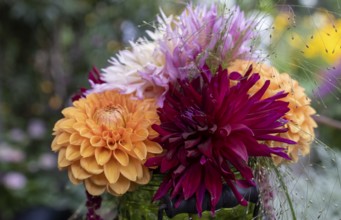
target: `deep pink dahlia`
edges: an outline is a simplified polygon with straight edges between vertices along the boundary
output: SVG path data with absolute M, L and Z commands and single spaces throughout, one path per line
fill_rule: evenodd
M 166 174 L 162 183 L 154 196 L 154 200 L 160 199 L 169 192 L 172 199 L 176 200 L 176 207 L 181 201 L 196 196 L 196 208 L 200 215 L 202 211 L 202 203 L 206 190 L 210 194 L 211 209 L 213 213 L 222 193 L 222 184 L 225 183 L 230 187 L 240 204 L 246 206 L 247 202 L 236 189 L 236 185 L 243 187 L 254 185 L 252 169 L 249 165 L 249 157 L 270 157 L 272 153 L 290 160 L 283 148 L 275 147 L 270 147 L 264 144 L 264 140 L 270 140 L 292 144 L 296 142 L 272 135 L 288 131 L 283 126 L 287 121 L 282 117 L 289 111 L 288 103 L 278 100 L 288 95 L 283 92 L 262 100 L 262 96 L 269 86 L 270 81 L 266 81 L 262 88 L 251 97 L 247 92 L 260 78 L 259 74 L 251 74 L 252 68 L 250 68 L 243 78 L 238 72 L 229 73 L 220 67 L 216 74 L 212 74 L 208 67 L 204 65 L 199 76 L 191 80 L 187 79 L 179 80 L 177 85 L 169 85 L 170 89 L 167 93 L 163 107 L 158 109 L 161 124 L 152 126 L 160 135 L 155 140 L 163 146 L 165 153 L 161 156 L 149 159 L 146 163 L 147 166 L 159 166 L 161 172 Z M 230 79 L 239 81 L 235 86 L 230 86 Z

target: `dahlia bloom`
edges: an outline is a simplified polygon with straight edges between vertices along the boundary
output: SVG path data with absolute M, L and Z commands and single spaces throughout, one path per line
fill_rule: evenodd
M 133 100 L 131 95 L 122 95 L 115 91 L 108 91 L 103 93 L 91 94 L 74 102 L 72 107 L 65 108 L 62 112 L 64 118 L 60 119 L 55 125 L 53 130 L 55 137 L 52 143 L 52 150 L 58 152 L 58 167 L 61 169 L 67 168 L 69 177 L 72 183 L 77 184 L 83 181 L 87 191 L 92 195 L 101 195 L 105 190 L 114 195 L 122 195 L 137 184 L 147 184 L 150 179 L 150 171 L 142 164 L 150 157 L 161 153 L 162 149 L 159 144 L 148 140 L 157 136 L 157 134 L 151 127 L 151 125 L 160 122 L 156 113 L 156 107 L 154 99 L 137 100 Z
M 218 8 L 213 4 L 209 10 L 203 6 L 193 8 L 190 4 L 180 16 L 176 17 L 165 25 L 165 36 L 159 40 L 160 48 L 165 59 L 165 63 L 162 69 L 157 68 L 153 69 L 145 69 L 140 71 L 141 76 L 155 85 L 160 87 L 165 91 L 161 97 L 161 104 L 165 94 L 168 90 L 168 82 L 173 83 L 180 79 L 191 77 L 207 62 L 217 65 L 223 60 L 228 63 L 238 58 L 250 58 L 250 48 L 252 39 L 256 36 L 252 30 L 256 25 L 250 20 L 245 19 L 244 15 L 237 6 L 228 10 L 224 9 L 223 13 L 219 13 Z
M 200 215 L 202 211 L 202 203 L 206 190 L 210 194 L 211 210 L 214 211 L 222 192 L 222 184 L 225 183 L 230 187 L 240 204 L 247 205 L 246 201 L 236 189 L 236 185 L 243 187 L 254 185 L 253 178 L 253 172 L 248 162 L 250 157 L 269 157 L 274 154 L 286 159 L 290 159 L 284 151 L 284 148 L 267 146 L 264 142 L 268 141 L 283 142 L 289 144 L 295 144 L 291 140 L 274 135 L 278 133 L 283 133 L 288 130 L 282 126 L 287 122 L 283 117 L 289 110 L 287 102 L 278 100 L 285 97 L 288 93 L 280 92 L 261 101 L 261 97 L 268 89 L 271 81 L 266 81 L 260 89 L 253 95 L 249 95 L 249 91 L 260 79 L 259 74 L 251 74 L 251 67 L 243 77 L 237 72 L 229 73 L 219 67 L 216 73 L 212 74 L 208 67 L 204 66 L 200 73 L 201 75 L 192 80 L 186 79 L 178 81 L 178 85 L 169 84 L 170 88 L 166 95 L 163 107 L 158 109 L 161 123 L 152 127 L 160 134 L 155 140 L 165 149 L 164 154 L 148 159 L 145 165 L 150 167 L 159 166 L 161 173 L 165 173 L 165 177 L 154 197 L 155 201 L 160 199 L 169 192 L 172 199 L 176 200 L 175 206 L 179 205 L 181 201 L 186 200 L 193 196 L 196 196 L 196 208 Z M 239 81 L 234 86 L 230 86 L 231 79 Z M 240 175 L 235 175 L 237 171 Z
M 202 6 L 194 7 L 190 4 L 179 17 L 166 17 L 161 11 L 161 15 L 158 19 L 158 25 L 153 32 L 147 32 L 152 40 L 139 39 L 137 43 L 131 43 L 131 49 L 120 51 L 116 58 L 112 58 L 108 67 L 103 69 L 100 78 L 103 82 L 97 84 L 90 80 L 92 89 L 85 91 L 85 95 L 113 89 L 119 90 L 123 94 L 133 94 L 139 98 L 158 97 L 158 105 L 162 106 L 164 98 L 164 94 L 168 91 L 168 83 L 185 78 L 203 66 L 205 62 L 215 63 L 219 63 L 223 60 L 226 62 L 232 61 L 238 58 L 250 58 L 250 47 L 252 40 L 255 36 L 253 20 L 247 20 L 238 7 L 235 7 L 220 13 L 215 5 L 208 9 Z
M 263 99 L 270 97 L 281 91 L 284 91 L 289 94 L 281 99 L 281 100 L 289 103 L 289 111 L 284 115 L 288 122 L 285 126 L 289 130 L 286 132 L 277 135 L 279 136 L 293 140 L 298 144 L 290 145 L 281 142 L 279 146 L 286 148 L 287 153 L 292 159 L 292 161 L 297 162 L 300 155 L 307 155 L 310 151 L 310 146 L 315 137 L 314 132 L 314 128 L 318 127 L 312 116 L 316 113 L 310 104 L 311 100 L 307 96 L 303 87 L 301 87 L 297 81 L 293 79 L 286 73 L 279 73 L 276 69 L 265 64 L 244 60 L 237 60 L 229 65 L 228 69 L 231 71 L 237 71 L 244 75 L 247 71 L 250 65 L 252 65 L 254 71 L 260 74 L 260 80 L 249 91 L 250 96 L 251 95 L 255 94 L 262 86 L 265 81 L 269 80 L 270 82 L 269 89 L 263 94 Z M 276 164 L 278 164 L 284 161 L 281 157 L 274 156 L 273 158 Z M 270 142 L 266 143 L 270 146 L 274 145 Z
M 123 94 L 130 94 L 134 93 L 138 98 L 148 98 L 158 96 L 161 94 L 161 88 L 156 87 L 152 82 L 145 80 L 140 76 L 139 71 L 151 69 L 154 71 L 160 71 L 164 64 L 164 59 L 162 54 L 157 49 L 157 43 L 141 39 L 136 43 L 131 43 L 131 50 L 123 50 L 118 53 L 117 57 L 110 60 L 111 65 L 103 69 L 100 78 L 104 83 L 95 83 L 89 79 L 92 89 L 85 92 L 85 95 L 101 92 L 114 89 L 119 91 Z

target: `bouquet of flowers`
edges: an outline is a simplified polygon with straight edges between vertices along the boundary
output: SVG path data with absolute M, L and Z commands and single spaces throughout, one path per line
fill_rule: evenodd
M 210 210 L 212 215 L 220 208 L 233 207 L 239 204 L 245 206 L 250 202 L 256 204 L 254 216 L 263 215 L 275 220 L 271 200 L 275 196 L 270 186 L 272 171 L 277 174 L 276 178 L 281 178 L 278 166 L 283 164 L 297 162 L 299 156 L 308 154 L 314 135 L 315 122 L 312 117 L 316 112 L 310 105 L 310 101 L 301 85 L 287 73 L 281 73 L 256 56 L 258 39 L 257 20 L 253 18 L 247 18 L 237 6 L 227 9 L 213 4 L 209 6 L 194 6 L 189 4 L 179 16 L 166 16 L 162 11 L 157 20 L 154 31 L 147 31 L 148 38 L 143 38 L 131 43 L 131 49 L 119 51 L 115 58 L 110 59 L 110 65 L 100 71 L 95 68 L 89 74 L 90 89 L 82 89 L 73 98 L 73 104 L 62 111 L 63 117 L 55 125 L 53 132 L 52 150 L 58 153 L 58 168 L 67 170 L 70 181 L 75 184 L 84 184 L 88 198 L 88 210 L 87 219 L 101 219 L 96 213 L 101 201 L 99 196 L 106 192 L 116 197 L 121 196 L 140 187 L 147 187 L 154 174 L 161 176 L 160 184 L 153 197 L 154 201 L 160 200 L 160 210 L 165 209 L 169 217 L 182 212 L 202 214 L 206 210 Z M 260 207 L 262 212 L 257 211 Z

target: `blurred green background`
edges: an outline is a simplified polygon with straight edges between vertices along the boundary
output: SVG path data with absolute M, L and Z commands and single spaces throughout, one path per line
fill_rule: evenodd
M 143 35 L 145 30 L 151 30 L 160 6 L 168 14 L 178 14 L 185 5 L 186 1 L 166 0 L 162 1 L 148 0 L 59 0 L 0 0 L 0 196 L 0 219 L 12 219 L 15 214 L 32 206 L 45 205 L 60 208 L 69 208 L 73 211 L 83 207 L 85 196 L 81 188 L 70 186 L 65 172 L 59 172 L 56 167 L 56 155 L 50 151 L 50 144 L 52 140 L 51 131 L 54 124 L 61 116 L 60 111 L 66 106 L 70 105 L 70 98 L 79 88 L 88 86 L 87 74 L 93 65 L 102 68 L 108 65 L 107 60 L 119 50 L 129 46 L 129 40 L 134 40 Z M 282 20 L 273 28 L 269 26 L 268 42 L 264 47 L 264 52 L 280 70 L 290 72 L 303 81 L 316 109 L 324 117 L 317 132 L 319 138 L 331 147 L 341 147 L 341 139 L 338 121 L 341 121 L 340 86 L 341 74 L 336 73 L 335 78 L 330 78 L 326 72 L 338 68 L 337 64 L 341 57 L 335 52 L 335 58 L 323 59 L 325 50 L 322 45 L 317 55 L 308 55 L 304 48 L 313 48 L 316 44 L 309 41 L 321 26 L 305 25 L 317 12 L 326 13 L 327 20 L 335 20 L 335 26 L 331 30 L 338 34 L 336 38 L 341 41 L 341 26 L 336 25 L 341 9 L 339 0 L 319 1 L 277 1 L 265 0 L 259 1 L 245 0 L 237 1 L 248 13 L 264 13 L 274 21 L 282 15 Z M 328 93 L 322 96 L 320 92 L 314 93 L 324 81 L 330 81 Z M 333 44 L 337 50 L 341 50 L 337 39 Z M 296 38 L 301 38 L 301 43 L 293 43 Z M 282 29 L 281 33 L 275 34 L 278 29 Z

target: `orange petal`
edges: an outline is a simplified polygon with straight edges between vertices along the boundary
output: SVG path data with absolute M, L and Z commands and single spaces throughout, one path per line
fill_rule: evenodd
M 133 146 L 130 140 L 129 141 L 125 141 L 119 142 L 119 145 L 124 149 L 127 151 L 131 151 L 133 148 Z
M 91 180 L 87 179 L 84 181 L 85 185 L 86 188 L 89 193 L 90 194 L 96 196 L 103 194 L 106 188 L 106 186 L 101 186 L 94 184 Z
M 102 131 L 101 127 L 92 120 L 88 119 L 87 121 L 86 119 L 86 123 L 89 129 L 94 133 L 98 135 L 101 135 Z
M 135 153 L 139 160 L 141 160 L 141 161 L 146 159 L 147 153 L 147 149 L 146 145 L 142 142 L 138 142 L 134 143 L 135 148 L 133 150 L 134 154 Z
M 104 167 L 104 173 L 109 183 L 116 183 L 120 175 L 119 167 L 117 163 L 113 160 L 111 160 L 105 164 Z
M 106 186 L 108 183 L 108 181 L 105 175 L 103 174 L 105 173 L 102 173 L 98 175 L 95 175 L 91 177 L 90 178 L 93 183 L 100 186 Z
M 83 122 L 77 122 L 73 124 L 73 128 L 78 131 L 82 130 L 81 129 L 86 127 L 86 124 Z
M 100 136 L 93 136 L 90 138 L 90 142 L 91 146 L 98 147 L 103 147 L 107 144 L 106 143 Z
M 67 149 L 63 148 L 59 151 L 58 158 L 58 166 L 59 168 L 63 168 L 68 166 L 72 163 L 71 162 L 67 160 L 65 156 L 66 150 Z
M 80 160 L 80 164 L 83 169 L 92 174 L 99 174 L 103 172 L 103 167 L 102 167 L 99 165 L 98 164 L 95 158 L 96 157 L 86 157 L 88 158 L 83 158 Z
M 73 115 L 76 114 L 74 113 L 78 111 L 77 108 L 73 107 L 66 107 L 68 108 L 64 108 L 61 112 L 65 117 L 73 117 Z
M 131 159 L 127 166 L 120 166 L 120 172 L 123 176 L 132 181 L 136 181 L 137 177 L 137 171 L 135 167 L 135 163 L 138 161 L 136 161 L 132 159 Z
M 142 169 L 143 165 L 139 162 L 136 162 L 134 163 L 136 172 L 137 178 L 138 179 L 142 178 L 143 174 L 143 167 Z M 131 160 L 135 160 L 137 159 L 133 159 Z
M 151 178 L 151 175 L 149 169 L 144 166 L 142 166 L 143 170 L 143 177 L 139 179 L 137 179 L 136 183 L 143 185 L 147 184 L 147 182 L 148 184 Z
M 92 175 L 91 174 L 87 172 L 81 167 L 79 163 L 75 163 L 71 164 L 71 171 L 73 175 L 76 179 L 83 180 L 88 178 Z
M 131 138 L 132 141 L 134 142 L 146 140 L 148 138 L 148 134 L 149 134 L 147 129 L 143 128 L 139 128 L 139 129 L 134 130 L 134 132 Z
M 130 186 L 130 181 L 124 177 L 121 176 L 116 183 L 112 184 L 109 185 L 109 188 L 117 194 L 120 195 L 122 195 L 127 192 Z
M 103 148 L 96 148 L 95 151 L 95 157 L 97 161 L 98 164 L 103 166 L 105 164 L 109 161 L 112 156 L 112 151 L 108 149 L 101 147 Z
M 149 153 L 158 154 L 162 153 L 163 151 L 162 147 L 157 143 L 149 140 L 145 140 L 144 142 L 147 147 L 147 150 Z
M 73 145 L 81 145 L 82 141 L 84 138 L 82 137 L 77 133 L 73 133 L 70 137 L 70 143 Z
M 91 130 L 86 127 L 84 127 L 80 129 L 79 132 L 82 137 L 91 138 L 93 135 L 91 131 Z
M 70 146 L 66 147 L 66 153 L 65 155 L 67 160 L 72 161 L 79 159 L 81 157 L 80 152 L 80 147 L 75 145 L 68 145 Z
M 88 157 L 94 155 L 94 150 L 95 148 L 91 146 L 89 141 L 85 139 L 85 140 L 82 141 L 80 148 L 80 153 L 82 157 Z
M 127 153 L 119 149 L 116 149 L 114 152 L 114 156 L 119 163 L 123 166 L 127 166 L 129 162 L 129 157 Z
M 60 145 L 64 145 L 69 143 L 70 135 L 69 133 L 63 132 L 55 138 L 57 138 L 57 144 Z
M 52 151 L 57 152 L 55 151 L 59 151 L 62 147 L 66 147 L 65 146 L 58 144 L 57 143 L 57 139 L 59 138 L 55 137 L 52 142 L 51 147 Z
M 72 184 L 73 183 L 74 185 L 78 185 L 81 181 L 75 178 L 72 173 L 70 169 L 68 171 L 68 176 Z
M 62 119 L 59 125 L 59 128 L 63 130 L 71 133 L 74 132 L 73 125 L 73 124 L 77 122 L 72 118 L 68 119 L 64 118 L 65 119 Z

